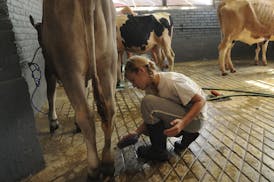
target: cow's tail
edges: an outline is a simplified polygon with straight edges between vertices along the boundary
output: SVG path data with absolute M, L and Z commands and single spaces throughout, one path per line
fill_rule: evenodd
M 94 17 L 93 15 L 95 11 L 95 3 L 89 3 L 89 1 L 83 1 L 83 9 L 82 11 L 85 25 L 83 25 L 85 30 L 85 34 L 86 44 L 88 51 L 87 50 L 88 55 L 89 67 L 89 75 L 91 72 L 92 79 L 96 79 L 97 78 L 92 78 L 97 76 L 96 61 L 95 47 L 94 30 Z
M 95 18 L 94 12 L 96 14 L 95 9 L 97 5 L 95 4 L 101 1 L 96 1 L 96 3 L 90 3 L 89 1 L 84 1 L 84 3 L 88 3 L 83 6 L 85 10 L 83 11 L 84 13 L 85 27 L 86 32 L 85 33 L 86 43 L 88 51 L 88 58 L 89 64 L 88 71 L 89 71 L 88 75 L 91 75 L 92 82 L 93 92 L 97 107 L 97 109 L 102 119 L 102 123 L 108 121 L 107 116 L 105 116 L 103 112 L 103 108 L 106 108 L 105 103 L 101 102 L 105 100 L 103 97 L 103 89 L 101 85 L 98 73 L 96 59 L 96 55 L 95 34 L 95 23 L 94 16 Z
M 102 100 L 103 99 L 98 97 L 102 96 L 102 89 L 100 85 L 100 81 L 96 65 L 96 55 L 95 38 L 95 34 L 94 25 L 95 27 L 94 15 L 95 11 L 96 3 L 92 3 L 89 1 L 82 1 L 83 5 L 82 16 L 83 14 L 84 24 L 83 24 L 85 31 L 85 35 L 88 58 L 88 77 L 91 77 L 94 97 L 97 104 L 98 106 L 98 100 Z M 98 107 L 98 112 L 102 110 Z M 104 121 L 106 119 L 102 118 L 103 122 Z M 87 79 L 86 82 L 88 81 Z
M 33 15 L 29 15 L 30 22 L 35 29 L 35 25 L 34 20 L 32 16 Z

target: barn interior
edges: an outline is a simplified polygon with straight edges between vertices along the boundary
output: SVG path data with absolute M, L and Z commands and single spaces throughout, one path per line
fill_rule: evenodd
M 160 0 L 156 1 L 114 1 L 118 11 L 122 6 L 127 5 L 139 14 L 165 11 L 170 13 L 174 22 L 174 33 L 172 41 L 172 47 L 175 53 L 175 71 L 182 73 L 190 77 L 202 87 L 208 95 L 209 117 L 198 138 L 185 150 L 180 154 L 173 153 L 174 143 L 178 138 L 172 137 L 168 138 L 168 148 L 171 153 L 171 157 L 168 162 L 160 163 L 146 162 L 138 159 L 136 152 L 138 146 L 150 143 L 148 136 L 141 136 L 138 143 L 122 149 L 117 148 L 116 144 L 121 137 L 131 131 L 142 122 L 139 105 L 144 92 L 132 87 L 131 83 L 125 82 L 125 88 L 117 89 L 115 98 L 117 113 L 112 139 L 113 154 L 115 158 L 115 176 L 104 181 L 274 181 L 274 116 L 273 112 L 274 104 L 273 96 L 274 88 L 274 63 L 273 44 L 269 43 L 267 55 L 268 66 L 254 65 L 255 45 L 250 46 L 237 41 L 232 51 L 232 60 L 238 72 L 221 77 L 218 62 L 218 45 L 221 39 L 220 28 L 216 10 L 221 0 L 210 0 L 204 1 L 194 0 L 182 1 Z M 74 112 L 62 87 L 58 85 L 57 92 L 57 113 L 61 126 L 54 135 L 50 134 L 48 125 L 47 114 L 46 82 L 44 75 L 45 62 L 37 40 L 37 33 L 28 20 L 30 14 L 39 22 L 42 17 L 42 0 L 0 1 L 0 38 L 0 90 L 1 100 L 0 104 L 1 144 L 0 154 L 2 161 L 0 167 L 0 181 L 86 181 L 87 170 L 86 147 L 84 139 L 81 133 L 75 133 Z M 99 153 L 101 153 L 104 140 L 100 118 L 96 116 L 96 139 Z M 213 100 L 210 90 L 215 90 L 227 97 L 223 99 Z M 97 110 L 93 97 L 92 91 L 88 91 L 88 97 L 91 109 Z

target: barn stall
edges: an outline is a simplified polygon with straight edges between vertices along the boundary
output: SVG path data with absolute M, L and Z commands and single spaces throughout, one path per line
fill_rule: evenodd
M 232 52 L 232 58 L 236 66 L 237 72 L 224 77 L 220 76 L 218 65 L 218 51 L 217 47 L 220 41 L 220 31 L 216 11 L 219 1 L 166 1 L 146 1 L 146 5 L 138 1 L 122 2 L 134 7 L 133 10 L 141 14 L 162 11 L 168 12 L 173 16 L 175 29 L 172 44 L 175 54 L 175 70 L 193 78 L 201 87 L 214 89 L 225 96 L 235 95 L 222 100 L 209 101 L 209 118 L 199 137 L 191 144 L 189 148 L 179 155 L 172 153 L 173 145 L 177 138 L 168 138 L 168 147 L 172 155 L 169 161 L 165 163 L 147 163 L 137 159 L 136 150 L 141 144 L 149 144 L 149 138 L 143 135 L 137 144 L 128 147 L 121 150 L 116 147 L 117 140 L 135 128 L 141 121 L 139 105 L 144 93 L 127 83 L 124 89 L 116 89 L 117 117 L 113 133 L 113 153 L 115 157 L 115 181 L 260 181 L 270 181 L 274 178 L 273 139 L 274 131 L 273 98 L 265 96 L 274 92 L 273 69 L 273 49 L 270 43 L 268 54 L 269 66 L 253 66 L 254 48 L 238 42 Z M 30 13 L 39 21 L 42 15 L 42 1 L 19 1 L 11 0 L 1 2 L 1 22 L 3 29 L 1 33 L 1 83 L 1 106 L 0 115 L 3 135 L 1 145 L 1 181 L 85 181 L 86 175 L 86 146 L 81 133 L 74 134 L 74 112 L 65 95 L 62 87 L 58 87 L 57 98 L 57 112 L 62 127 L 53 135 L 49 134 L 48 126 L 45 88 L 43 55 L 39 49 L 34 61 L 40 66 L 32 71 L 27 63 L 32 62 L 33 56 L 38 45 L 36 32 L 29 22 L 28 17 Z M 102 150 L 104 140 L 100 126 L 100 117 L 96 118 L 98 151 Z M 265 94 L 253 96 L 239 96 L 239 90 Z M 96 109 L 91 91 L 88 95 L 91 109 Z M 35 83 L 32 72 L 39 81 Z M 206 90 L 209 96 L 211 91 Z

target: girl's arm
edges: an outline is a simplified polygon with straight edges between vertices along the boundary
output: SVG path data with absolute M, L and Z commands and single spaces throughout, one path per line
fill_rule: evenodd
M 171 122 L 170 124 L 174 126 L 168 129 L 164 130 L 164 134 L 168 136 L 175 136 L 181 132 L 188 124 L 192 122 L 195 117 L 199 114 L 202 108 L 205 104 L 205 102 L 206 102 L 204 98 L 198 94 L 195 94 L 192 98 L 190 102 L 194 103 L 193 104 L 189 111 L 186 114 L 183 118 L 179 118 L 172 121 Z

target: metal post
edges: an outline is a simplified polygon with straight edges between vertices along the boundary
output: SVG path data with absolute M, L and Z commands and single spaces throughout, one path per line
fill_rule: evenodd
M 162 4 L 163 6 L 167 6 L 167 0 L 162 0 Z

